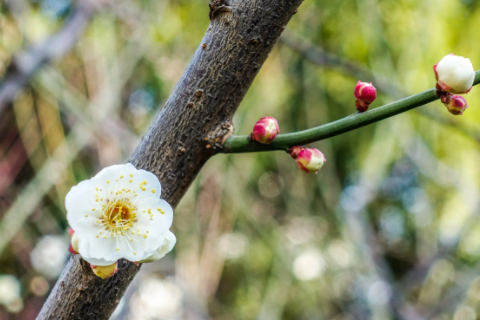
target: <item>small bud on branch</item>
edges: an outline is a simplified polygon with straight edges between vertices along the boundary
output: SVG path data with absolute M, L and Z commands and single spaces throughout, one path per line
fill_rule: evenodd
M 377 95 L 376 90 L 376 88 L 370 83 L 369 83 L 358 81 L 355 87 L 354 94 L 356 99 L 356 107 L 359 112 L 363 112 L 367 111 L 371 103 L 375 100 Z
M 444 103 L 447 109 L 451 114 L 456 115 L 462 115 L 464 111 L 468 108 L 467 100 L 463 97 L 458 95 L 448 95 L 445 100 Z
M 71 236 L 71 242 L 68 249 L 70 253 L 74 254 L 78 254 L 79 253 L 78 244 L 79 246 L 78 234 L 77 236 L 72 228 L 70 228 L 69 231 L 68 231 Z
M 264 144 L 268 144 L 272 142 L 280 131 L 279 129 L 278 122 L 275 118 L 271 117 L 262 117 L 255 125 L 251 134 L 251 139 L 260 143 Z
M 322 167 L 326 161 L 326 159 L 322 152 L 321 153 L 318 149 L 308 148 L 300 151 L 296 160 L 298 167 L 303 171 L 307 173 L 317 173 Z

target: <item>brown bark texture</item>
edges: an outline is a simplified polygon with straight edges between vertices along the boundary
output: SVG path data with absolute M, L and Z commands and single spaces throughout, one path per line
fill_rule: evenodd
M 210 6 L 210 14 L 211 22 L 205 36 L 175 89 L 129 161 L 139 169 L 145 169 L 157 175 L 162 185 L 162 198 L 169 202 L 172 206 L 176 206 L 205 163 L 221 146 L 222 139 L 233 132 L 231 121 L 234 113 L 284 28 L 303 0 L 231 0 L 229 1 L 211 1 Z M 140 268 L 127 261 L 119 261 L 119 272 L 111 278 L 103 280 L 94 276 L 88 265 L 77 255 L 70 259 L 36 320 L 82 319 L 101 320 L 109 319 L 127 287 Z

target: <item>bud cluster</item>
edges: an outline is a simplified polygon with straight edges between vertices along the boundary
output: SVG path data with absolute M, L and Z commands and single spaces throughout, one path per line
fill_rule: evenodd
M 455 115 L 462 115 L 464 111 L 469 107 L 465 98 L 456 94 L 467 94 L 472 88 L 475 77 L 475 73 L 471 61 L 467 58 L 457 56 L 453 54 L 449 54 L 442 58 L 433 68 L 437 82 L 436 87 L 436 93 L 449 112 Z

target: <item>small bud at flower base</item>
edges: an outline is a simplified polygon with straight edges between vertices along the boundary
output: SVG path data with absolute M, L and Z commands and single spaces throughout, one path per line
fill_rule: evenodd
M 368 110 L 370 104 L 375 100 L 377 95 L 376 90 L 376 88 L 370 83 L 369 83 L 358 81 L 355 88 L 354 93 L 356 99 L 356 106 L 358 111 L 360 112 L 364 112 Z
M 449 112 L 455 115 L 462 115 L 464 111 L 468 108 L 467 100 L 463 97 L 458 95 L 451 95 L 453 96 L 448 96 L 445 100 L 444 104 Z
M 471 90 L 475 77 L 475 73 L 471 61 L 467 58 L 457 56 L 453 54 L 449 54 L 444 57 L 433 67 L 438 85 L 445 91 L 453 94 L 466 93 Z
M 301 150 L 303 150 L 306 148 L 299 146 L 295 146 L 291 148 L 290 147 L 289 152 L 293 159 L 297 159 L 298 156 Z
M 78 235 L 73 232 L 72 233 L 71 242 L 69 246 L 69 252 L 73 254 L 78 254 L 78 244 L 79 240 L 78 239 Z M 72 230 L 74 229 L 69 229 Z
M 117 273 L 118 269 L 117 264 L 117 262 L 114 263 L 106 266 L 98 266 L 90 265 L 91 268 L 94 274 L 99 277 L 103 279 L 109 278 L 110 277 Z
M 298 167 L 303 171 L 307 173 L 317 173 L 320 168 L 321 168 L 326 161 L 326 159 L 322 152 L 317 149 L 309 148 L 300 151 L 296 160 Z
M 255 125 L 251 134 L 251 139 L 260 143 L 264 144 L 268 144 L 272 142 L 280 131 L 279 130 L 278 122 L 275 118 L 271 117 L 262 117 Z

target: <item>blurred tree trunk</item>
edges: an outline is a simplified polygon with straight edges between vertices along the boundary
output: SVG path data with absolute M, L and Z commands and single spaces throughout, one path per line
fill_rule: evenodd
M 145 169 L 156 174 L 162 183 L 162 197 L 175 207 L 204 164 L 219 149 L 221 140 L 232 131 L 231 118 L 286 25 L 303 0 L 272 0 L 268 1 L 244 0 L 212 1 L 210 14 L 211 22 L 206 34 L 188 67 L 166 103 L 130 160 L 139 169 Z M 71 258 L 52 291 L 37 319 L 108 319 L 120 300 L 139 268 L 129 261 L 119 261 L 119 272 L 114 276 L 106 280 L 101 280 L 93 275 L 88 265 L 78 255 Z

